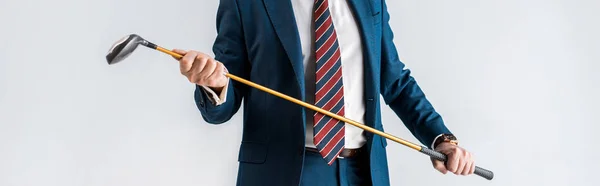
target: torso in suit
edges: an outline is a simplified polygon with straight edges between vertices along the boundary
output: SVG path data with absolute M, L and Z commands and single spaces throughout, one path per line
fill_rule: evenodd
M 297 27 L 290 0 L 221 0 L 217 15 L 217 36 L 213 48 L 215 59 L 223 63 L 231 73 L 284 94 L 306 101 L 303 59 Z M 243 135 L 239 154 L 238 185 L 298 185 L 302 171 L 305 148 L 305 129 L 306 115 L 314 113 L 293 103 L 234 81 L 230 81 L 227 88 L 227 101 L 219 105 L 213 104 L 202 87 L 197 87 L 195 93 L 196 103 L 205 121 L 214 124 L 227 122 L 244 104 L 243 127 Z M 421 143 L 429 145 L 441 133 L 451 133 L 444 125 L 440 116 L 433 108 L 402 62 L 399 61 L 393 41 L 393 33 L 388 23 L 389 17 L 384 0 L 348 0 L 360 32 L 364 62 L 364 124 L 379 130 L 383 131 L 380 113 L 380 94 L 391 108 L 402 120 L 410 131 Z M 377 186 L 389 184 L 389 179 L 384 138 L 365 132 L 366 143 L 364 145 L 369 153 L 372 183 Z

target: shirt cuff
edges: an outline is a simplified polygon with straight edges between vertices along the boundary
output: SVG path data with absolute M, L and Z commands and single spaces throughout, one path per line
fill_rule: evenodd
M 440 134 L 436 137 L 435 137 L 430 147 L 433 151 L 435 147 L 434 148 L 435 143 L 439 137 L 440 137 L 444 134 Z
M 223 104 L 226 100 L 226 99 L 228 88 L 229 81 L 227 81 L 226 85 L 225 85 L 220 94 L 221 95 L 218 95 L 210 88 L 206 86 L 202 86 L 205 91 L 205 92 L 214 105 L 218 106 L 219 105 Z

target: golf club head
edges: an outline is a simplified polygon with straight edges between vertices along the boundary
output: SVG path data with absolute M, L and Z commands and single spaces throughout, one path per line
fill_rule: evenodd
M 109 65 L 115 64 L 121 61 L 126 58 L 136 49 L 139 44 L 143 44 L 145 40 L 141 37 L 139 35 L 133 34 L 129 34 L 131 35 L 126 36 L 115 42 L 108 52 L 107 56 L 106 54 L 106 59 Z

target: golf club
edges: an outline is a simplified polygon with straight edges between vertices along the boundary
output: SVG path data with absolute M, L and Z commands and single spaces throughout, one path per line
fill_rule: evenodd
M 360 128 L 364 130 L 381 136 L 401 144 L 418 151 L 440 161 L 447 161 L 447 156 L 439 152 L 430 149 L 424 146 L 421 146 L 397 137 L 352 120 L 325 110 L 313 105 L 262 86 L 234 75 L 227 73 L 226 76 L 234 80 L 276 96 L 282 98 L 323 114 Z M 110 49 L 106 55 L 106 59 L 109 65 L 115 64 L 127 58 L 140 44 L 149 48 L 157 50 L 170 55 L 178 59 L 184 57 L 179 54 L 156 45 L 135 34 L 131 34 L 117 41 Z M 489 180 L 492 180 L 494 176 L 493 172 L 476 166 L 473 173 Z

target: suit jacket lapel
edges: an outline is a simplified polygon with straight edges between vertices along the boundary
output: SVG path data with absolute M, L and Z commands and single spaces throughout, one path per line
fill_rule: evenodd
M 289 58 L 294 71 L 299 88 L 302 90 L 304 89 L 304 69 L 302 61 L 302 54 L 299 35 L 297 27 L 294 13 L 292 5 L 290 0 L 263 0 L 266 9 L 269 17 L 277 35 L 283 46 Z M 304 91 L 301 91 L 303 96 Z M 301 97 L 304 99 L 304 96 Z

